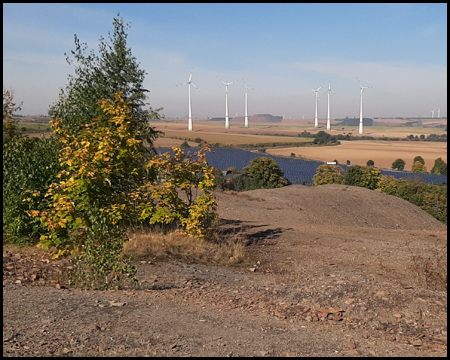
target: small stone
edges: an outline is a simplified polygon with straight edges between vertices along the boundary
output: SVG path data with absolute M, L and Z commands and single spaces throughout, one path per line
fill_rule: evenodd
M 361 354 L 360 353 L 359 351 L 355 349 L 350 349 L 352 350 L 345 350 L 341 352 L 342 354 L 349 355 L 353 355 L 357 356 Z
M 373 296 L 377 297 L 380 297 L 385 296 L 385 293 L 382 291 L 378 292 Z
M 399 319 L 403 317 L 404 316 L 400 313 L 394 313 L 393 315 L 394 317 Z
M 352 341 L 346 341 L 348 342 L 344 342 L 344 345 L 350 349 L 354 349 L 356 348 L 356 344 Z
M 249 268 L 249 271 L 254 272 L 256 272 L 257 269 L 255 268 Z
M 346 300 L 346 302 L 347 304 L 351 304 L 355 302 L 355 299 L 350 299 Z
M 422 344 L 422 340 L 418 339 L 412 339 L 414 340 L 410 340 L 409 343 L 414 346 L 416 347 L 421 346 L 422 346 L 423 342 Z

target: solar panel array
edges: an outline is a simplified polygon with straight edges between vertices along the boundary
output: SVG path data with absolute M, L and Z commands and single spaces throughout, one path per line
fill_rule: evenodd
M 230 167 L 235 167 L 240 173 L 245 166 L 249 165 L 252 159 L 260 157 L 266 157 L 275 160 L 280 168 L 284 170 L 284 175 L 291 183 L 312 186 L 317 167 L 324 164 L 324 162 L 295 158 L 281 157 L 262 153 L 239 149 L 223 148 L 213 148 L 211 152 L 206 152 L 206 159 L 209 165 L 222 170 L 226 170 Z M 381 175 L 389 175 L 399 179 L 419 179 L 426 183 L 439 184 L 447 183 L 447 176 L 434 174 L 422 174 L 400 171 L 395 171 L 381 170 Z M 187 148 L 182 150 L 187 154 L 195 154 L 200 148 Z M 168 148 L 157 148 L 159 154 L 168 152 L 173 153 L 172 149 Z M 345 165 L 339 165 L 346 171 L 351 166 Z

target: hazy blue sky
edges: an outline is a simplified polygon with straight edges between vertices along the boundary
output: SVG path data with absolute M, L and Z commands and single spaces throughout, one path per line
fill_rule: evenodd
M 248 92 L 249 115 L 267 113 L 294 119 L 315 117 L 315 93 L 310 90 L 324 84 L 319 102 L 319 118 L 327 119 L 327 96 L 323 94 L 331 80 L 331 118 L 359 117 L 360 91 L 357 77 L 363 86 L 371 86 L 363 94 L 363 117 L 401 116 L 406 117 L 431 117 L 431 110 L 440 108 L 441 117 L 447 117 L 447 3 L 397 4 L 390 3 L 376 4 L 290 4 L 200 3 L 176 4 L 172 3 L 154 4 L 77 3 L 43 4 L 3 3 L 3 86 L 14 91 L 16 101 L 23 101 L 22 115 L 47 114 L 49 106 L 57 100 L 60 91 L 67 83 L 67 75 L 73 73 L 73 65 L 67 64 L 64 54 L 74 49 L 74 33 L 97 52 L 100 37 L 108 38 L 108 33 L 113 31 L 113 19 L 118 14 L 131 25 L 128 33 L 128 44 L 141 66 L 147 73 L 144 85 L 150 90 L 148 102 L 155 108 L 162 107 L 165 117 L 188 117 L 188 87 L 176 85 L 187 81 L 193 67 L 193 82 L 201 91 L 192 90 L 192 114 L 194 118 L 225 117 L 225 87 L 218 78 L 226 82 L 239 81 L 228 87 L 229 113 L 231 117 L 244 115 L 244 78 L 247 85 L 255 89 Z

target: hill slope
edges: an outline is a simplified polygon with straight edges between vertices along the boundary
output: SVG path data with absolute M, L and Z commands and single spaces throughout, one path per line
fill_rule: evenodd
M 217 194 L 223 234 L 245 241 L 254 256 L 254 264 L 244 268 L 174 262 L 138 262 L 138 277 L 147 289 L 103 292 L 63 289 L 47 286 L 33 286 L 30 279 L 16 280 L 21 267 L 27 264 L 30 269 L 57 266 L 54 262 L 47 263 L 4 252 L 3 323 L 3 354 L 7 356 L 45 356 L 52 355 L 91 356 L 408 356 L 447 356 L 447 294 L 440 277 L 425 277 L 424 264 L 429 274 L 446 273 L 446 227 L 417 207 L 401 199 L 361 188 L 339 185 L 312 187 L 294 185 L 279 189 Z

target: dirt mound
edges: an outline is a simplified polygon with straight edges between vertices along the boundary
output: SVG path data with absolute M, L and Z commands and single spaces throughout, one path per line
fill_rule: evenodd
M 394 196 L 360 187 L 334 184 L 315 187 L 299 185 L 293 185 L 275 189 L 262 189 L 233 194 L 243 200 L 241 202 L 231 203 L 233 210 L 229 208 L 221 210 L 239 214 L 239 218 L 257 219 L 271 221 L 276 219 L 278 223 L 285 221 L 291 223 L 331 226 L 354 227 L 415 230 L 446 230 L 446 226 L 416 206 L 407 201 Z M 219 199 L 224 199 L 228 194 L 219 194 Z M 252 213 L 249 209 L 257 205 L 257 209 Z
M 137 263 L 142 289 L 103 292 L 63 288 L 61 274 L 68 264 L 45 259 L 41 255 L 4 253 L 3 270 L 3 355 L 11 356 L 447 356 L 446 227 L 417 207 L 401 199 L 366 189 L 340 185 L 326 185 L 315 187 L 294 185 L 279 189 L 216 193 L 223 234 L 245 240 L 255 262 L 246 268 L 176 262 L 156 262 L 149 259 Z

